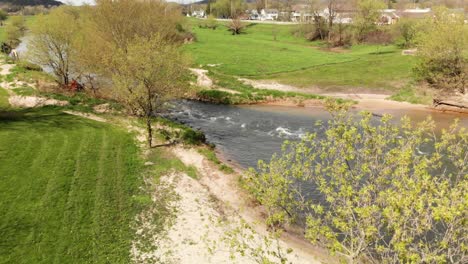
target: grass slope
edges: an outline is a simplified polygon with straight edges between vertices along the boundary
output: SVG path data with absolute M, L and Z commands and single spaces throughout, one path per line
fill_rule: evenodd
M 136 208 L 132 198 L 136 193 L 141 183 L 139 178 L 140 162 L 137 155 L 138 151 L 131 136 L 124 131 L 105 124 L 65 114 L 52 109 L 42 109 L 6 113 L 0 111 L 0 216 L 0 263 L 128 263 L 132 231 L 129 225 L 134 218 Z
M 295 85 L 301 87 L 320 86 L 324 87 L 335 86 L 362 86 L 372 88 L 382 88 L 391 89 L 402 86 L 411 76 L 411 70 L 415 62 L 414 57 L 400 55 L 402 51 L 395 46 L 357 45 L 348 50 L 333 52 L 322 49 L 319 42 L 308 42 L 304 38 L 296 37 L 292 34 L 295 25 L 250 24 L 246 29 L 245 33 L 234 37 L 227 30 L 225 26 L 220 26 L 217 30 L 198 28 L 196 20 L 191 20 L 193 25 L 192 29 L 197 37 L 197 41 L 184 47 L 193 57 L 196 64 L 220 64 L 212 69 L 227 74 L 262 79 L 275 79 L 283 83 Z M 273 35 L 276 30 L 276 41 Z

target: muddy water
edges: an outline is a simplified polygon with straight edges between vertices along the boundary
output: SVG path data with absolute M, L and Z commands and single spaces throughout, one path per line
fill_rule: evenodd
M 208 141 L 215 144 L 225 157 L 245 168 L 250 167 L 255 167 L 259 159 L 268 160 L 275 153 L 280 151 L 282 143 L 286 140 L 299 140 L 305 133 L 315 131 L 319 128 L 314 124 L 319 120 L 326 121 L 331 117 L 323 108 L 304 108 L 277 106 L 237 106 L 215 105 L 192 101 L 181 101 L 175 103 L 169 112 L 168 117 L 200 130 L 205 133 Z M 468 127 L 468 115 L 458 115 L 436 112 L 414 110 L 410 112 L 399 110 L 388 110 L 379 112 L 379 114 L 388 113 L 398 117 L 407 115 L 416 121 L 423 121 L 429 114 L 436 122 L 439 129 L 447 127 L 453 122 L 455 118 L 459 118 L 463 126 Z

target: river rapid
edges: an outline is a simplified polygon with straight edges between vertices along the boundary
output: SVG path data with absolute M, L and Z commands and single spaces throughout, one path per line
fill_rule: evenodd
M 320 107 L 308 108 L 258 105 L 240 106 L 218 105 L 184 100 L 175 102 L 165 115 L 167 117 L 201 131 L 206 135 L 207 141 L 216 145 L 217 150 L 221 152 L 224 158 L 244 168 L 256 167 L 258 159 L 268 161 L 273 154 L 281 151 L 281 146 L 285 140 L 298 140 L 308 132 L 320 132 L 315 124 L 319 120 L 325 122 L 330 118 L 329 112 Z M 468 128 L 468 115 L 460 115 L 419 110 L 406 111 L 400 110 L 381 110 L 378 114 L 388 113 L 398 117 L 406 115 L 415 121 L 422 121 L 429 115 L 434 119 L 439 130 L 448 127 L 456 118 L 460 119 L 461 125 Z

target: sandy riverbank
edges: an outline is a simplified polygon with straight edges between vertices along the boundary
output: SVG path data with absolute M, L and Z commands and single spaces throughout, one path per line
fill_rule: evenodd
M 227 216 L 231 223 L 239 223 L 240 219 L 244 220 L 255 230 L 256 236 L 267 236 L 267 228 L 264 222 L 265 217 L 263 208 L 252 201 L 247 193 L 239 187 L 240 170 L 237 168 L 235 173 L 231 174 L 224 173 L 193 148 L 184 148 L 179 146 L 170 149 L 182 162 L 188 166 L 194 166 L 199 173 L 200 177 L 198 181 L 204 188 L 204 192 L 196 192 L 203 196 L 209 195 L 214 197 L 218 204 L 218 213 L 220 209 Z M 332 263 L 336 261 L 328 255 L 326 250 L 313 246 L 293 230 L 287 230 L 281 237 L 279 243 L 283 250 L 290 248 L 294 251 L 288 256 L 288 259 L 293 263 Z M 211 230 L 207 230 L 211 236 L 214 236 L 221 240 L 225 230 L 218 230 L 216 226 L 212 226 Z M 191 199 L 196 200 L 204 199 L 201 197 L 198 199 Z M 219 254 L 219 250 L 215 253 Z

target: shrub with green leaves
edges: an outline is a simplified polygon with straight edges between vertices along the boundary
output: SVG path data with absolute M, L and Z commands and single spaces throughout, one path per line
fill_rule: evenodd
M 315 133 L 309 134 L 298 142 L 285 142 L 282 153 L 273 157 L 269 163 L 259 162 L 258 170 L 251 169 L 244 179 L 245 186 L 267 210 L 268 225 L 279 226 L 302 219 L 305 236 L 312 243 L 325 246 L 349 263 L 360 263 L 369 261 L 373 263 L 465 263 L 468 250 L 468 198 L 468 131 L 458 126 L 457 122 L 439 134 L 434 133 L 435 125 L 431 119 L 414 125 L 407 117 L 397 122 L 389 115 L 385 115 L 378 121 L 373 119 L 371 113 L 365 112 L 357 116 L 348 113 L 343 106 L 331 104 L 329 108 L 333 117 L 326 125 L 320 124 L 322 135 Z
M 423 79 L 427 81 L 430 85 L 444 92 L 455 93 L 465 93 L 468 86 L 468 28 L 464 23 L 464 16 L 459 14 L 454 14 L 445 8 L 435 9 L 435 13 L 433 17 L 427 18 L 426 23 L 427 30 L 421 32 L 417 37 L 419 64 L 415 69 L 416 73 Z

